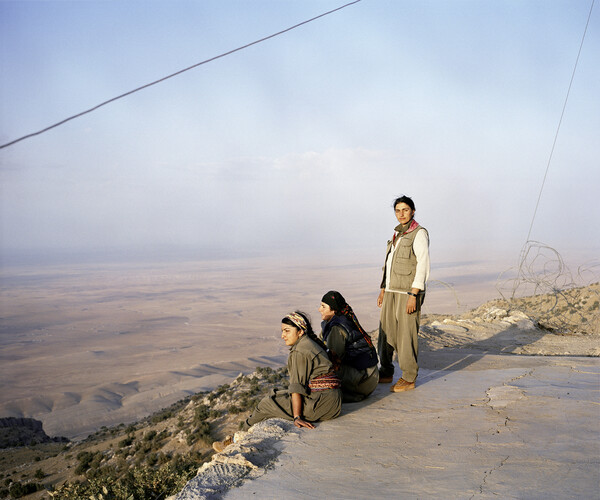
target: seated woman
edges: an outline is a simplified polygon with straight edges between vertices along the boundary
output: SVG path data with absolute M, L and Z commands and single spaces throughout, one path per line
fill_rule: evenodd
M 363 400 L 375 390 L 379 380 L 379 376 L 377 367 L 378 361 L 377 354 L 370 337 L 361 326 L 352 309 L 346 302 L 343 296 L 338 291 L 329 291 L 323 297 L 319 309 L 322 319 L 322 338 L 333 356 L 336 371 L 342 382 L 343 402 L 354 402 Z
M 244 430 L 261 421 L 270 418 L 292 419 L 296 427 L 314 428 L 312 422 L 331 419 L 340 415 L 342 398 L 340 387 L 341 382 L 333 370 L 333 365 L 329 358 L 324 345 L 316 336 L 306 314 L 297 310 L 283 318 L 281 324 L 282 338 L 290 350 L 287 365 L 289 377 L 289 386 L 287 390 L 274 390 L 260 401 L 254 411 L 245 421 L 243 426 Z M 229 435 L 224 441 L 213 443 L 213 448 L 219 452 L 234 441 Z

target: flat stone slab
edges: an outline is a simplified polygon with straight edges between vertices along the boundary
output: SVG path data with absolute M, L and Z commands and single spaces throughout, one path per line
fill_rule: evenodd
M 415 391 L 396 394 L 389 392 L 390 384 L 381 385 L 367 401 L 345 405 L 339 419 L 318 424 L 315 430 L 290 431 L 282 435 L 279 447 L 280 454 L 262 475 L 226 492 L 222 498 L 233 500 L 253 498 L 268 499 L 288 499 L 461 498 L 599 498 L 600 477 L 600 359 L 592 357 L 553 357 L 489 354 L 461 349 L 422 353 L 420 373 Z

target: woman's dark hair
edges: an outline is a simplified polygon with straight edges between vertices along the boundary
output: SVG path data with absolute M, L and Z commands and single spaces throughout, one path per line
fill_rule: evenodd
M 411 209 L 411 210 L 415 211 L 415 205 L 413 201 L 410 197 L 403 195 L 402 196 L 397 198 L 394 202 L 393 205 L 394 210 L 399 203 L 404 203 L 408 205 Z
M 342 295 L 338 291 L 333 290 L 329 291 L 322 297 L 321 302 L 327 304 L 333 312 L 337 315 L 342 314 L 343 309 L 348 305 L 346 301 Z
M 325 344 L 318 338 L 313 329 L 308 315 L 301 311 L 297 310 L 293 311 L 301 316 L 302 316 L 306 323 L 307 327 L 305 334 L 327 352 L 327 348 Z M 282 323 L 298 328 L 298 327 L 290 318 L 284 317 L 281 321 Z

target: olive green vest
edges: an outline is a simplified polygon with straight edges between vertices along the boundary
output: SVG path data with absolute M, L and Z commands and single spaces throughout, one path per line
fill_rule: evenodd
M 415 278 L 417 261 L 413 246 L 414 239 L 420 230 L 427 230 L 419 225 L 415 230 L 402 236 L 397 243 L 397 247 L 394 254 L 391 268 L 390 285 L 389 290 L 407 292 L 412 289 L 412 284 Z M 381 284 L 381 288 L 385 288 L 386 284 L 386 264 L 388 256 L 392 248 L 392 241 L 388 241 L 383 269 L 383 279 Z M 401 226 L 397 226 L 396 228 L 397 232 Z

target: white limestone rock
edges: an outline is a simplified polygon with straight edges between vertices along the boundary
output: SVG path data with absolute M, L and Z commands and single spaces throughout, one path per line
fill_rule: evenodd
M 271 464 L 275 461 L 281 450 L 280 441 L 283 436 L 289 433 L 298 433 L 292 422 L 281 419 L 268 419 L 251 427 L 248 432 L 236 432 L 235 437 L 235 442 L 227 447 L 220 453 L 213 455 L 212 461 L 204 464 L 200 468 L 195 478 L 189 481 L 182 491 L 166 500 L 207 500 L 213 498 L 220 498 L 227 490 L 238 485 L 246 479 L 251 479 L 263 475 Z

